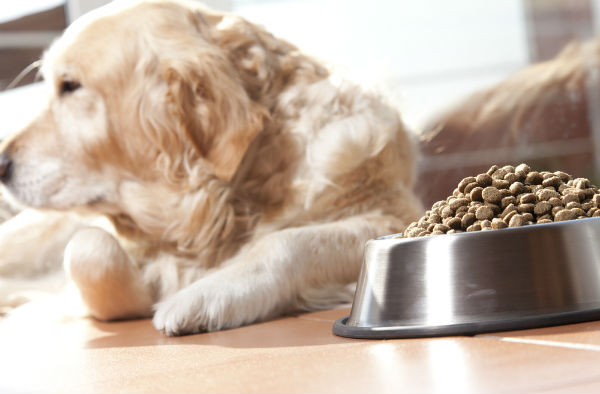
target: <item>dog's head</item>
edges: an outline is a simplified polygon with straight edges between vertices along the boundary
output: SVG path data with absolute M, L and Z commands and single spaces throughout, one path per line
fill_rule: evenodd
M 136 204 L 127 193 L 133 193 L 139 205 L 145 205 L 141 200 L 157 199 L 163 204 L 181 204 L 165 194 L 176 192 L 180 195 L 203 188 L 207 183 L 223 185 L 232 182 L 251 143 L 261 131 L 268 116 L 265 99 L 278 80 L 278 68 L 286 54 L 296 49 L 242 19 L 171 1 L 149 1 L 123 7 L 117 2 L 76 21 L 43 57 L 42 75 L 50 89 L 48 106 L 30 125 L 3 144 L 0 160 L 0 173 L 4 186 L 16 199 L 29 206 L 54 209 L 90 209 L 110 214 L 131 214 L 123 204 Z

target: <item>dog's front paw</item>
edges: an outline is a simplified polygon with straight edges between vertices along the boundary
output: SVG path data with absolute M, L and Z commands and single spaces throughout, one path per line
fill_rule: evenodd
M 213 274 L 196 282 L 156 305 L 153 321 L 155 327 L 166 335 L 171 336 L 183 335 L 238 327 L 242 325 L 255 322 L 267 317 L 274 306 L 273 300 L 278 298 L 265 291 L 265 286 L 256 286 L 256 283 L 226 276 Z
M 156 329 L 168 336 L 175 336 L 198 333 L 206 330 L 205 317 L 203 316 L 202 300 L 191 299 L 185 290 L 174 295 L 155 306 L 155 313 L 153 319 L 153 323 Z

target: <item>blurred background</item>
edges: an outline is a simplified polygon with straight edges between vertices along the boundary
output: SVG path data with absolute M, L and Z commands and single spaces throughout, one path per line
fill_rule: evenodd
M 578 50 L 585 66 L 582 85 L 561 94 L 551 96 L 543 106 L 522 107 L 524 111 L 537 112 L 537 122 L 506 122 L 498 127 L 469 128 L 475 123 L 445 124 L 444 115 L 475 93 L 497 85 L 529 65 L 552 59 L 568 44 L 593 39 L 600 31 L 600 0 L 509 0 L 497 1 L 463 0 L 445 1 L 373 0 L 369 2 L 353 0 L 211 0 L 203 3 L 219 10 L 236 13 L 264 26 L 274 34 L 287 40 L 356 81 L 384 92 L 400 109 L 406 124 L 418 139 L 422 154 L 418 164 L 418 191 L 426 206 L 450 194 L 461 178 L 487 170 L 491 164 L 515 164 L 526 162 L 538 170 L 562 170 L 577 176 L 589 177 L 597 185 L 600 180 L 600 76 L 596 51 Z M 43 50 L 73 20 L 83 13 L 108 1 L 100 0 L 24 0 L 17 2 L 3 1 L 0 12 L 0 118 L 3 122 L 0 137 L 18 131 L 44 102 L 43 94 L 33 72 L 8 88 L 22 70 L 39 58 Z M 522 92 L 515 88 L 514 97 L 509 94 L 503 99 L 517 102 Z M 487 98 L 479 95 L 471 101 L 484 103 Z

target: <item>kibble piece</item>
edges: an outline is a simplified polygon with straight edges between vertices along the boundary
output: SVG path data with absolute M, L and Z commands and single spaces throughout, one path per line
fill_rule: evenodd
M 595 212 L 594 212 L 592 216 L 595 217 L 596 217 L 600 216 L 600 210 L 599 210 Z
M 525 193 L 520 196 L 520 204 L 522 204 L 535 203 L 537 199 L 535 194 L 531 193 Z
M 463 192 L 465 195 L 470 194 L 473 189 L 479 186 L 477 182 L 470 182 L 465 188 Z
M 491 227 L 494 229 L 500 229 L 508 227 L 508 226 L 503 220 L 498 218 L 493 218 L 492 221 Z
M 547 187 L 551 186 L 552 187 L 558 187 L 562 182 L 560 178 L 558 176 L 551 174 L 550 176 L 542 181 L 542 186 Z
M 466 231 L 468 232 L 475 231 L 480 231 L 482 229 L 480 224 L 478 223 L 476 223 L 468 227 Z
M 552 198 L 559 198 L 560 194 L 557 191 L 545 188 L 536 192 L 536 194 L 537 198 L 541 201 L 547 201 L 551 199 Z
M 484 205 L 487 206 L 493 210 L 494 216 L 501 214 L 502 210 L 500 206 L 496 204 L 488 203 L 490 202 L 485 202 Z
M 486 219 L 481 221 L 481 225 L 482 229 L 488 228 L 491 229 L 491 221 Z
M 571 178 L 569 174 L 559 171 L 555 171 L 554 174 L 560 178 L 562 182 L 568 182 Z
M 523 220 L 525 222 L 529 224 L 531 224 L 528 222 L 533 222 L 534 218 L 533 214 L 528 212 L 526 212 L 522 214 Z
M 544 220 L 549 219 L 547 220 L 552 220 L 552 216 L 549 212 L 548 214 L 545 214 L 541 216 L 539 216 L 537 221 L 539 222 L 540 220 Z
M 570 209 L 577 208 L 581 208 L 581 204 L 579 202 L 575 201 L 571 201 L 565 205 L 565 208 Z
M 534 212 L 535 204 L 531 203 L 523 203 L 517 206 L 517 211 L 520 213 L 532 213 Z
M 461 229 L 462 227 L 461 219 L 457 217 L 455 217 L 451 219 L 446 223 L 448 227 L 449 227 L 452 229 Z
M 471 213 L 467 213 L 461 218 L 461 222 L 462 228 L 466 229 L 474 223 L 477 219 L 475 214 Z
M 526 164 L 522 163 L 524 164 L 519 164 L 515 169 L 515 173 L 522 173 L 526 175 L 530 172 L 530 167 Z
M 470 197 L 471 201 L 483 201 L 483 197 L 482 194 L 483 188 L 479 186 L 473 188 L 470 194 Z
M 544 218 L 546 219 L 538 219 L 537 224 L 552 223 L 552 220 L 550 219 Z
M 444 224 L 440 223 L 441 224 L 436 224 L 433 230 L 434 231 L 440 231 L 445 232 L 449 230 L 450 228 L 450 227 Z
M 429 218 L 429 221 L 432 223 L 441 223 L 441 217 L 436 213 L 432 213 Z
M 441 217 L 443 218 L 447 218 L 453 216 L 454 212 L 449 206 L 447 206 L 443 208 L 441 212 Z
M 507 173 L 508 172 L 501 168 L 492 173 L 491 175 L 493 179 L 502 180 Z
M 576 218 L 576 216 L 574 212 L 568 209 L 563 209 L 559 211 L 554 215 L 554 221 L 559 221 L 572 220 Z
M 509 206 L 512 205 L 517 204 L 517 201 L 515 197 L 513 196 L 508 196 L 501 199 L 501 208 L 505 209 Z
M 547 201 L 541 201 L 534 205 L 534 214 L 539 215 L 543 215 L 551 211 L 552 207 L 552 205 Z
M 520 178 L 518 175 L 512 172 L 509 172 L 504 176 L 504 180 L 508 182 L 511 184 L 518 181 Z
M 584 199 L 589 199 L 593 197 L 597 191 L 592 188 L 585 188 L 587 189 L 583 189 L 582 191 L 584 195 Z
M 520 215 L 517 214 L 511 217 L 508 227 L 518 227 L 523 225 L 523 217 Z
M 491 176 L 488 174 L 480 174 L 476 177 L 476 181 L 480 187 L 487 187 L 491 185 L 493 181 Z
M 515 207 L 515 209 L 514 210 L 507 213 L 503 216 L 503 220 L 508 224 L 512 218 L 513 216 L 518 214 L 518 212 Z
M 580 208 L 574 208 L 570 209 L 573 214 L 576 218 L 585 217 L 586 217 L 586 213 Z
M 488 170 L 486 173 L 491 176 L 494 173 L 499 169 L 499 166 L 495 165 L 492 165 Z
M 509 189 L 512 194 L 516 196 L 517 195 L 523 193 L 525 190 L 525 186 L 523 183 L 519 182 L 515 182 L 510 185 Z
M 492 184 L 492 186 L 497 188 L 498 189 L 507 189 L 510 185 L 511 184 L 507 181 L 503 179 L 493 179 Z
M 485 220 L 489 220 L 493 218 L 494 214 L 493 209 L 488 206 L 484 205 L 484 206 L 479 207 L 476 212 L 475 215 L 477 219 L 482 221 Z
M 563 202 L 560 198 L 556 197 L 553 197 L 548 200 L 548 202 L 554 207 L 559 206 L 563 206 Z
M 573 181 L 573 186 L 578 189 L 585 189 L 590 187 L 590 183 L 588 179 L 582 178 L 578 178 Z
M 454 210 L 457 210 L 459 207 L 466 206 L 469 204 L 469 200 L 466 198 L 457 198 L 455 199 L 449 203 L 449 207 Z
M 464 192 L 465 187 L 469 184 L 476 181 L 476 178 L 471 176 L 469 177 L 467 177 L 460 181 L 457 188 L 462 192 Z
M 485 187 L 482 192 L 482 196 L 484 201 L 492 203 L 497 203 L 501 201 L 501 195 L 499 191 L 496 187 L 491 186 Z
M 600 204 L 600 194 L 597 194 L 592 197 L 592 201 L 597 208 Z
M 542 183 L 543 179 L 542 175 L 538 172 L 534 171 L 530 171 L 527 175 L 525 179 L 525 184 L 532 185 L 537 185 Z
M 576 202 L 579 203 L 580 201 L 579 195 L 575 193 L 571 193 L 564 195 L 563 199 L 562 199 L 564 204 L 566 205 L 572 202 Z

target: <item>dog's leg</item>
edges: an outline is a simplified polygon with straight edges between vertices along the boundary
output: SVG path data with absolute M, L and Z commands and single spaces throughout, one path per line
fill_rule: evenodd
M 69 242 L 65 251 L 65 268 L 79 290 L 83 300 L 92 316 L 101 320 L 112 320 L 126 318 L 147 317 L 151 315 L 152 301 L 149 289 L 144 285 L 139 270 L 131 261 L 116 239 L 105 231 L 99 228 L 90 227 L 78 231 Z
M 357 280 L 365 241 L 387 231 L 384 219 L 358 217 L 333 223 L 286 229 L 267 235 L 244 250 L 224 267 L 204 277 L 157 305 L 154 321 L 155 327 L 169 336 L 234 327 L 258 321 L 275 315 L 305 307 L 302 303 L 317 289 L 337 284 L 337 289 L 345 294 L 344 301 L 351 301 L 347 285 Z M 330 300 L 337 298 L 329 295 Z

